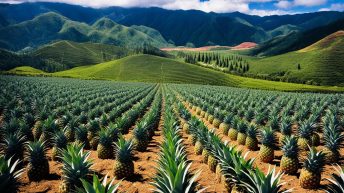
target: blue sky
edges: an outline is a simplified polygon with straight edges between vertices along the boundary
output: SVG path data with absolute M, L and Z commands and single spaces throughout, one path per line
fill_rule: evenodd
M 100 7 L 114 6 L 131 7 L 159 7 L 167 9 L 181 9 L 185 10 L 194 9 L 201 10 L 207 12 L 211 11 L 220 13 L 237 11 L 248 14 L 265 16 L 263 15 L 273 15 L 290 14 L 320 11 L 344 11 L 344 0 L 0 0 L 0 2 L 12 3 L 31 2 L 43 1 L 67 3 L 99 8 Z

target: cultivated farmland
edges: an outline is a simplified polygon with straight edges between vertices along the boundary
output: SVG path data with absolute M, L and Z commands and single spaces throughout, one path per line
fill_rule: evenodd
M 0 99 L 1 152 L 0 163 L 0 190 L 27 192 L 95 192 L 101 189 L 105 192 L 255 192 L 260 193 L 291 191 L 297 192 L 342 192 L 344 171 L 336 164 L 342 165 L 343 146 L 344 102 L 343 94 L 296 93 L 258 90 L 205 85 L 137 83 L 132 83 L 61 78 L 1 76 L 0 81 L 1 90 Z M 103 179 L 107 179 L 107 183 L 102 184 Z

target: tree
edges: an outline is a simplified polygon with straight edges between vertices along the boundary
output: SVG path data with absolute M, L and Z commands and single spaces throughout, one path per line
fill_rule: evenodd
M 301 71 L 301 66 L 299 62 L 297 67 L 299 71 L 300 69 Z

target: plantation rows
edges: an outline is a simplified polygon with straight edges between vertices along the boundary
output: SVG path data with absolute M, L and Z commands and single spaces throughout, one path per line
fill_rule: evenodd
M 162 85 L 139 83 L 117 83 L 106 81 L 77 80 L 71 79 L 1 76 L 0 113 L 1 136 L 0 179 L 0 192 L 80 192 L 258 192 L 282 192 L 293 188 L 296 193 L 307 189 L 325 189 L 329 192 L 343 192 L 344 183 L 343 178 L 344 171 L 340 166 L 343 153 L 344 97 L 339 94 L 327 94 L 287 93 L 207 86 L 166 84 Z

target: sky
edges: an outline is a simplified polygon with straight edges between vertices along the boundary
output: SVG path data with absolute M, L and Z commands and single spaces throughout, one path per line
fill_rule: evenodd
M 322 11 L 344 11 L 344 0 L 0 0 L 0 2 L 7 3 L 37 2 L 57 2 L 73 4 L 97 8 L 112 6 L 131 7 L 158 7 L 175 10 L 176 9 L 188 10 L 193 9 L 209 12 L 225 13 L 238 11 L 247 14 L 264 16 L 267 15 L 277 15 Z

